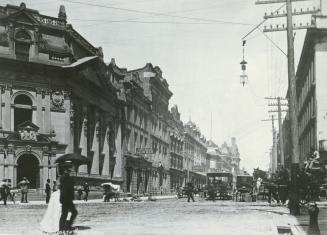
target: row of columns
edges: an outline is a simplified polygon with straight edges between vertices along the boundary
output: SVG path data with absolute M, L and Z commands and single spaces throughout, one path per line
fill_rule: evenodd
M 115 145 L 115 149 L 114 156 L 116 160 L 113 174 L 113 178 L 122 178 L 122 166 L 123 162 L 122 155 L 122 130 L 120 121 L 117 124 L 116 130 L 117 131 L 109 129 L 114 127 L 116 125 L 111 125 L 108 123 L 104 124 L 105 132 L 104 138 L 101 138 L 101 128 L 99 119 L 97 113 L 94 118 L 96 119 L 95 124 L 94 132 L 92 134 L 93 137 L 90 150 L 93 154 L 92 164 L 90 171 L 90 175 L 95 176 L 100 176 L 98 175 L 109 177 L 111 172 L 110 171 L 111 168 L 110 163 L 110 152 L 112 151 L 110 148 L 110 142 L 114 141 Z M 78 146 L 81 151 L 81 155 L 88 156 L 88 138 L 92 135 L 89 135 L 87 114 L 84 114 L 84 116 L 81 127 L 81 133 Z M 89 174 L 87 165 L 81 165 L 78 170 L 79 174 L 84 175 Z M 104 160 L 102 170 L 100 173 L 100 155 L 104 155 Z M 109 134 L 113 131 L 115 132 L 114 138 Z M 85 107 L 83 112 L 87 112 L 86 111 Z M 102 146 L 102 149 L 99 148 Z M 109 138 L 113 138 L 113 140 Z

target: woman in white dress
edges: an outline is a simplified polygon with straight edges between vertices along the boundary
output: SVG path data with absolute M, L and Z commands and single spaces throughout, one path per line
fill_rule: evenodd
M 61 210 L 60 195 L 59 185 L 57 185 L 57 190 L 51 194 L 51 197 L 45 214 L 40 224 L 41 231 L 45 232 L 46 233 L 58 233 L 59 231 L 59 222 L 61 214 Z

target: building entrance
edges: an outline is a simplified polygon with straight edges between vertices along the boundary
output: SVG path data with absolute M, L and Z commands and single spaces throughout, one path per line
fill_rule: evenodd
M 39 188 L 40 186 L 40 173 L 39 162 L 38 160 L 34 155 L 30 154 L 27 154 L 20 156 L 17 162 L 17 184 L 21 181 L 23 177 L 25 177 L 29 180 L 30 184 L 29 183 L 29 188 Z

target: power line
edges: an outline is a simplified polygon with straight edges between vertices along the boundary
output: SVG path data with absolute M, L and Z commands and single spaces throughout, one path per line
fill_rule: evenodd
M 92 20 L 95 21 L 99 21 L 103 23 L 134 23 L 151 24 L 177 24 L 184 25 L 182 24 L 189 25 L 212 25 L 221 24 L 223 23 L 219 23 L 199 22 L 187 22 L 169 21 L 144 21 L 126 20 L 116 20 L 118 21 L 112 20 L 104 21 L 96 20 Z M 88 25 L 88 26 L 99 25 L 97 24 L 93 24 L 92 25 Z M 78 19 L 72 19 L 72 21 L 77 20 L 79 21 Z M 85 21 L 86 20 L 81 20 L 81 21 Z M 92 21 L 91 19 L 90 21 Z
M 124 8 L 111 6 L 98 4 L 84 2 L 69 0 L 60 0 L 62 1 L 71 3 L 75 4 L 79 4 L 88 6 L 92 6 L 96 7 L 105 8 L 109 9 L 135 13 L 151 15 L 160 16 L 170 17 L 184 19 L 201 21 L 208 22 L 212 22 L 224 24 L 228 24 L 239 25 L 247 26 L 254 25 L 252 24 L 240 22 L 234 22 L 221 20 L 209 19 L 194 17 L 190 17 L 174 15 L 159 12 L 145 11 L 133 9 Z

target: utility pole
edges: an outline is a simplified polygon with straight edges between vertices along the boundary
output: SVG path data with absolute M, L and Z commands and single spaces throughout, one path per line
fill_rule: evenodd
M 275 120 L 274 115 L 271 115 L 271 119 L 265 119 L 260 121 L 271 121 L 272 123 L 272 133 L 273 137 L 272 154 L 271 165 L 271 169 L 272 173 L 275 173 L 277 168 L 277 151 L 276 136 L 276 132 L 274 122 L 276 119 Z
M 291 179 L 290 198 L 289 205 L 291 215 L 296 215 L 300 214 L 299 206 L 298 187 L 298 183 L 297 177 L 299 169 L 300 162 L 299 161 L 299 155 L 298 134 L 297 130 L 298 126 L 297 119 L 297 109 L 296 86 L 295 70 L 294 61 L 294 39 L 293 35 L 292 10 L 292 0 L 257 0 L 256 4 L 286 3 L 286 9 L 287 25 L 286 29 L 287 33 L 287 44 L 288 74 L 288 80 L 289 88 L 288 86 L 289 109 L 290 118 L 291 138 L 292 145 L 291 158 L 292 162 L 291 169 Z M 277 24 L 277 29 L 272 29 L 272 28 L 268 31 L 276 31 L 285 30 L 285 28 L 279 28 Z M 307 26 L 299 27 L 302 29 L 314 27 L 314 26 L 307 24 Z M 275 15 L 280 16 L 280 14 L 278 13 Z M 310 14 L 312 13 L 308 13 L 304 12 L 302 13 Z
M 277 106 L 277 110 L 270 110 L 267 112 L 272 113 L 277 112 L 278 114 L 279 135 L 279 141 L 280 151 L 281 163 L 280 161 L 281 166 L 285 166 L 285 161 L 284 150 L 283 146 L 284 146 L 283 134 L 282 121 L 282 112 L 286 112 L 289 110 L 285 109 L 282 110 L 282 106 L 287 106 L 289 105 L 285 103 L 281 103 L 281 100 L 286 100 L 285 98 L 277 97 L 265 97 L 265 99 L 272 100 L 277 100 L 277 104 L 275 103 L 269 103 L 268 106 Z

